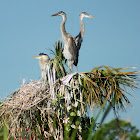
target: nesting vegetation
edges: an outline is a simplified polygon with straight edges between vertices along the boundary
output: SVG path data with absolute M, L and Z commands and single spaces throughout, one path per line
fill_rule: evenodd
M 137 81 L 139 81 L 138 75 L 139 71 L 135 71 L 127 72 L 132 67 L 120 68 L 114 68 L 106 66 L 102 66 L 94 68 L 88 72 L 77 73 L 68 74 L 66 70 L 65 60 L 62 54 L 62 43 L 58 40 L 54 46 L 55 50 L 51 51 L 54 55 L 50 62 L 46 67 L 48 72 L 48 81 L 44 82 L 39 80 L 35 80 L 28 83 L 23 84 L 20 89 L 11 94 L 1 103 L 0 108 L 0 126 L 6 125 L 8 130 L 9 134 L 18 128 L 24 127 L 32 130 L 39 140 L 52 139 L 58 140 L 69 139 L 92 139 L 92 135 L 95 130 L 102 124 L 107 115 L 112 108 L 115 112 L 121 109 L 126 110 L 128 106 L 132 106 L 127 96 L 130 95 L 132 96 L 128 90 L 128 88 L 133 90 L 139 87 L 138 86 Z M 94 117 L 90 118 L 87 114 L 87 109 L 88 105 L 93 110 Z M 13 138 L 16 138 L 23 133 L 21 131 L 12 133 Z M 28 135 L 28 139 L 32 137 L 31 135 Z M 101 119 L 97 121 L 100 115 Z

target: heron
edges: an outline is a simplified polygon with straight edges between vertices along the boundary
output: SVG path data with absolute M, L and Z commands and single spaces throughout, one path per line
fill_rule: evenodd
M 66 32 L 65 25 L 67 17 L 66 18 L 66 13 L 63 11 L 61 11 L 57 13 L 52 15 L 53 16 L 62 16 L 63 19 L 61 25 L 61 31 L 63 42 L 64 42 L 63 55 L 65 58 L 66 60 L 67 58 L 68 62 L 69 73 L 73 72 L 73 65 L 77 66 L 76 67 L 77 70 L 78 58 L 78 54 L 77 50 L 76 45 L 73 38 L 70 34 Z
M 39 56 L 33 57 L 34 58 L 39 59 L 39 63 L 41 71 L 42 79 L 45 83 L 47 80 L 47 71 L 46 66 L 48 62 L 49 64 L 50 60 L 50 59 L 48 55 L 44 53 L 40 53 Z
M 79 51 L 81 47 L 82 41 L 83 43 L 83 38 L 85 30 L 85 25 L 84 27 L 83 19 L 84 17 L 89 18 L 96 18 L 94 17 L 93 16 L 88 14 L 89 13 L 83 12 L 80 14 L 80 18 L 81 28 L 79 34 L 75 37 L 74 38 L 75 43 L 77 48 L 78 54 L 79 56 Z

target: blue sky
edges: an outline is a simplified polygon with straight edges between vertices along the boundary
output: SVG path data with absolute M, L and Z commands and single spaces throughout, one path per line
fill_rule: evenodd
M 64 0 L 58 0 L 60 1 L 53 0 L 49 1 L 45 0 L 38 1 L 38 0 L 7 0 L 3 1 L 0 1 L 0 49 L 1 47 L 0 56 L 0 62 L 1 66 L 0 71 L 0 96 L 2 99 L 19 88 L 24 78 L 28 81 L 33 80 L 40 79 L 40 69 L 37 60 L 31 58 L 38 55 L 41 52 L 46 53 L 52 57 L 49 53 L 48 48 L 53 49 L 56 40 L 61 38 L 60 26 L 62 19 L 61 17 L 52 17 L 50 16 L 62 10 L 66 12 L 67 14 L 66 30 L 73 36 L 75 36 L 79 33 L 80 29 L 79 14 L 82 12 L 86 12 L 96 17 L 93 19 L 84 18 L 85 28 L 85 32 L 84 39 L 80 53 L 78 68 L 79 72 L 88 71 L 97 66 L 104 65 L 115 67 L 124 67 L 133 66 L 138 68 L 135 70 L 140 70 L 140 7 L 140 0 L 78 0 L 77 1 L 73 0 L 68 1 Z M 137 98 L 128 97 L 134 106 L 125 113 L 120 113 L 121 119 L 132 118 L 132 124 L 137 126 L 140 130 L 140 121 L 139 116 L 140 112 L 139 108 L 140 104 L 140 98 L 139 91 L 137 90 L 133 92 L 129 91 Z M 114 117 L 112 114 L 108 120 Z

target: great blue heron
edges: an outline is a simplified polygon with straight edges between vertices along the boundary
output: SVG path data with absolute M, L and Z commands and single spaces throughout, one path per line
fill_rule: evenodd
M 51 16 L 62 16 L 63 20 L 61 24 L 61 31 L 62 37 L 64 44 L 63 54 L 66 60 L 67 58 L 68 62 L 69 72 L 73 72 L 73 63 L 76 67 L 77 70 L 78 56 L 78 52 L 73 38 L 70 34 L 66 32 L 65 28 L 66 18 L 67 20 L 66 15 L 66 13 L 62 11 L 61 11 Z
M 40 53 L 39 56 L 38 56 L 32 58 L 36 58 L 39 59 L 39 63 L 41 71 L 42 79 L 45 83 L 47 80 L 47 73 L 46 64 L 49 63 L 50 59 L 48 55 L 43 53 Z
M 81 28 L 79 34 L 75 37 L 74 38 L 75 43 L 78 51 L 78 55 L 79 55 L 79 51 L 81 47 L 82 41 L 83 43 L 83 38 L 85 29 L 84 25 L 83 20 L 84 17 L 91 18 L 96 18 L 94 17 L 93 16 L 86 13 L 87 12 L 83 12 L 80 14 L 80 18 Z

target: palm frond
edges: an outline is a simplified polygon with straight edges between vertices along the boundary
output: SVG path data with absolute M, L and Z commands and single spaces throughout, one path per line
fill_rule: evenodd
M 97 80 L 95 77 L 95 79 L 102 91 L 103 96 L 107 98 L 111 101 L 113 98 L 115 102 L 115 106 L 119 109 L 120 108 L 124 109 L 128 106 L 126 105 L 131 105 L 129 100 L 126 95 L 127 94 L 132 95 L 127 92 L 126 87 L 134 90 L 134 89 L 138 88 L 138 84 L 136 82 L 140 81 L 139 80 L 138 75 L 139 71 L 129 72 L 122 72 L 121 70 L 131 69 L 131 67 L 121 68 L 116 69 L 116 68 L 104 66 L 94 68 L 91 72 L 92 72 L 96 75 L 94 76 L 99 78 Z
M 60 78 L 64 77 L 65 75 L 66 77 L 66 73 L 67 74 L 65 69 L 64 66 L 64 62 L 63 61 L 65 60 L 63 56 L 63 52 L 62 54 L 63 48 L 62 50 L 63 45 L 61 41 L 59 40 L 55 43 L 54 47 L 55 51 L 51 50 L 53 53 L 55 57 L 52 59 L 52 62 L 53 66 L 57 73 L 57 79 Z

